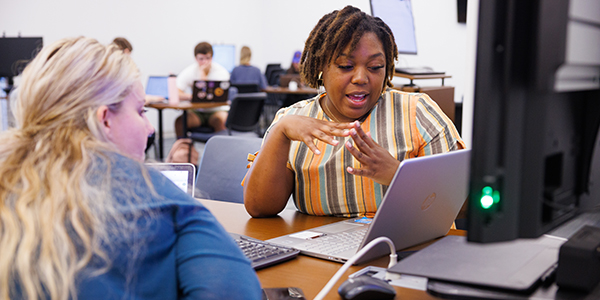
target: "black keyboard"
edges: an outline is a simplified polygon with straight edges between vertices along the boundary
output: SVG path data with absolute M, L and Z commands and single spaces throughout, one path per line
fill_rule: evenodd
M 246 236 L 233 233 L 229 233 L 236 242 L 245 255 L 250 259 L 252 266 L 255 270 L 263 268 L 289 260 L 297 257 L 300 251 L 295 249 L 274 244 L 269 242 L 263 241 Z

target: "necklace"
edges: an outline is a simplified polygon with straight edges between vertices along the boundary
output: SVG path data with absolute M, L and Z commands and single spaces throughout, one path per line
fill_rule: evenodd
M 325 103 L 326 98 L 324 96 L 321 101 L 321 106 L 326 115 L 332 120 L 338 123 L 341 123 L 333 114 Z

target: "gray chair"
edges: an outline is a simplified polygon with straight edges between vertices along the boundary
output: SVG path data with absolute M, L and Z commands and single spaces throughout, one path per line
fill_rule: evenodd
M 247 171 L 247 154 L 254 153 L 260 149 L 262 143 L 262 139 L 257 137 L 233 136 L 217 135 L 207 141 L 200 163 L 196 180 L 196 197 L 207 199 L 241 203 L 243 203 L 243 189 L 241 183 Z

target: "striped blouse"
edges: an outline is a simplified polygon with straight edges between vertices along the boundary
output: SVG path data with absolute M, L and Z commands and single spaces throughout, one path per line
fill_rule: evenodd
M 348 217 L 362 216 L 373 217 L 385 194 L 388 186 L 382 185 L 368 178 L 352 175 L 346 172 L 346 167 L 361 168 L 360 164 L 343 145 L 352 137 L 337 137 L 339 144 L 335 147 L 319 141 L 315 144 L 322 153 L 316 156 L 303 142 L 292 141 L 287 165 L 295 174 L 294 201 L 298 210 L 304 213 L 314 215 L 328 215 Z M 375 142 L 388 150 L 392 156 L 399 160 L 460 149 L 465 147 L 453 123 L 428 95 L 420 93 L 407 93 L 391 89 L 387 89 L 368 116 L 361 124 L 363 130 L 370 133 Z M 269 133 L 270 128 L 285 115 L 301 115 L 323 120 L 332 121 L 322 110 L 319 101 L 323 94 L 279 110 L 265 136 Z

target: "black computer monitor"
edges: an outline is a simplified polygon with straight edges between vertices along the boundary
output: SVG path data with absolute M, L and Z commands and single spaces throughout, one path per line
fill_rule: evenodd
M 376 17 L 380 18 L 389 26 L 393 33 L 399 54 L 417 54 L 417 47 L 414 22 L 413 18 L 411 2 L 410 0 L 370 0 L 371 14 Z
M 598 130 L 600 121 L 600 61 L 599 54 L 600 19 L 596 9 L 584 7 L 586 1 L 552 0 L 486 0 L 479 3 L 479 17 L 477 43 L 471 172 L 467 227 L 469 241 L 488 242 L 538 237 L 586 210 L 598 206 L 600 195 L 600 172 L 590 167 L 598 164 L 600 157 Z
M 23 70 L 29 61 L 35 57 L 35 56 L 43 46 L 43 41 L 42 37 L 5 37 L 0 39 L 0 77 L 7 77 L 11 86 L 12 84 L 12 78 L 19 75 Z

